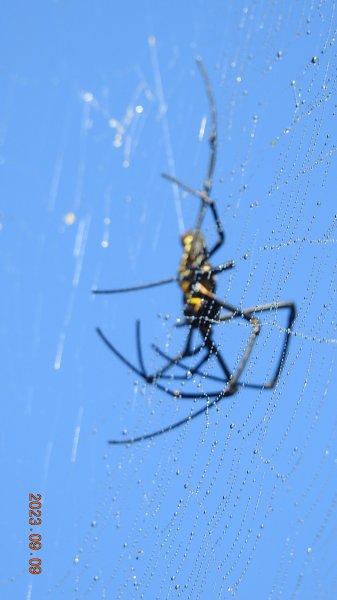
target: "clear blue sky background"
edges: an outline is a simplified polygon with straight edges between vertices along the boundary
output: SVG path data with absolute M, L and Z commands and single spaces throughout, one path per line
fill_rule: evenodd
M 105 0 L 16 2 L 3 2 L 0 36 L 1 323 L 1 410 L 2 524 L 1 599 L 118 598 L 269 598 L 332 599 L 336 589 L 336 430 L 336 205 L 335 201 L 336 143 L 336 2 L 207 1 L 118 3 Z M 233 258 L 237 268 L 219 277 L 219 296 L 236 305 L 247 306 L 281 300 L 295 300 L 298 314 L 284 371 L 274 391 L 241 390 L 210 413 L 178 431 L 132 447 L 107 445 L 107 439 L 150 432 L 188 415 L 192 402 L 174 399 L 140 381 L 104 347 L 94 330 L 98 324 L 122 352 L 136 364 L 135 320 L 141 318 L 144 358 L 150 372 L 163 362 L 150 348 L 153 341 L 172 355 L 181 346 L 183 335 L 173 327 L 181 312 L 181 291 L 174 285 L 136 294 L 94 298 L 90 289 L 141 284 L 175 274 L 181 256 L 180 233 L 194 225 L 197 199 L 179 194 L 159 176 L 162 171 L 172 172 L 191 185 L 201 186 L 207 168 L 209 109 L 203 83 L 194 61 L 200 54 L 211 79 L 218 115 L 218 157 L 213 192 L 226 233 L 226 243 L 214 258 L 215 265 Z M 245 374 L 246 381 L 262 381 L 270 371 L 283 338 L 284 315 L 263 317 L 264 329 Z M 42 574 L 28 574 L 28 493 L 43 494 L 42 550 Z M 229 364 L 234 365 L 243 351 L 247 329 L 237 322 L 217 329 L 217 340 Z M 211 221 L 205 221 L 205 232 L 209 243 L 216 238 Z M 198 134 L 204 117 L 208 119 L 203 142 Z M 208 373 L 219 374 L 210 360 Z M 189 390 L 197 389 L 197 382 L 189 381 Z

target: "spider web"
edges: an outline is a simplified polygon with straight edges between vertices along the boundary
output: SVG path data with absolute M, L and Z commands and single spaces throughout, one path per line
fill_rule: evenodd
M 257 1 L 250 5 L 240 2 L 190 4 L 180 19 L 176 5 L 169 10 L 150 3 L 146 19 L 142 14 L 111 40 L 108 24 L 116 16 L 108 5 L 91 13 L 82 5 L 50 7 L 41 16 L 47 32 L 47 17 L 54 13 L 63 21 L 48 32 L 57 48 L 62 30 L 64 48 L 75 58 L 65 66 L 54 51 L 55 64 L 47 74 L 21 59 L 2 74 L 3 88 L 1 133 L 4 196 L 14 200 L 1 208 L 5 291 L 3 295 L 2 339 L 6 340 L 2 448 L 7 490 L 17 489 L 3 533 L 9 545 L 1 579 L 6 596 L 36 598 L 202 598 L 255 597 L 333 598 L 336 586 L 334 542 L 336 527 L 336 420 L 334 406 L 336 336 L 336 217 L 333 186 L 336 161 L 336 2 L 311 1 L 297 4 Z M 213 191 L 227 240 L 212 260 L 215 265 L 234 258 L 235 268 L 218 276 L 218 298 L 242 308 L 287 300 L 296 302 L 297 315 L 284 368 L 274 390 L 241 389 L 195 420 L 170 433 L 130 446 L 108 446 L 107 440 L 145 434 L 178 421 L 205 404 L 210 389 L 222 389 L 217 357 L 210 357 L 199 376 L 187 377 L 183 389 L 205 394 L 205 401 L 173 398 L 134 375 L 108 351 L 94 332 L 97 325 L 129 360 L 137 365 L 135 322 L 140 319 L 144 360 L 150 374 L 160 368 L 164 359 L 150 344 L 171 356 L 182 349 L 187 331 L 175 325 L 182 312 L 181 291 L 176 284 L 112 297 L 92 297 L 92 287 L 127 287 L 175 275 L 181 256 L 180 234 L 193 226 L 199 202 L 160 178 L 164 170 L 194 187 L 202 187 L 208 159 L 209 109 L 203 84 L 193 59 L 200 54 L 210 76 L 218 115 L 218 152 Z M 261 315 L 262 331 L 243 375 L 245 383 L 265 382 L 274 369 L 285 336 L 286 318 L 279 310 Z M 28 492 L 43 494 L 42 575 L 27 577 L 29 559 L 27 514 Z M 239 364 L 249 336 L 249 324 L 239 319 L 213 327 L 219 350 L 233 369 Z M 80 14 L 84 22 L 79 38 L 64 33 Z M 210 246 L 217 236 L 209 216 L 203 230 Z M 85 45 L 92 28 L 102 33 L 95 47 Z M 22 105 L 32 116 L 23 118 Z

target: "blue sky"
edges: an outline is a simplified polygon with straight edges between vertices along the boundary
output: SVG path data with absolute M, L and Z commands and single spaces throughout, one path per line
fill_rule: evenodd
M 257 598 L 332 598 L 335 588 L 336 417 L 334 407 L 336 336 L 335 168 L 336 26 L 335 3 L 241 2 L 228 1 L 116 3 L 44 1 L 4 3 L 0 39 L 1 55 L 0 140 L 1 229 L 3 292 L 1 296 L 2 394 L 1 463 L 5 481 L 2 508 L 5 549 L 0 580 L 3 598 L 212 598 Z M 173 326 L 182 312 L 181 291 L 175 284 L 133 294 L 93 297 L 93 287 L 122 287 L 150 282 L 176 274 L 181 254 L 180 234 L 194 225 L 198 199 L 180 193 L 160 176 L 168 171 L 194 187 L 202 187 L 208 159 L 209 105 L 194 58 L 201 56 L 211 82 L 218 116 L 218 150 L 213 192 L 226 235 L 225 244 L 213 258 L 214 265 L 233 259 L 237 267 L 219 276 L 218 297 L 241 308 L 289 299 L 296 303 L 297 316 L 283 373 L 274 391 L 243 389 L 186 427 L 133 447 L 109 446 L 106 440 L 147 433 L 187 416 L 194 401 L 176 400 L 138 379 L 102 343 L 94 330 L 98 325 L 127 358 L 137 364 L 135 322 L 141 320 L 144 359 L 150 373 L 163 364 L 150 343 L 173 355 L 182 346 L 185 332 Z M 284 335 L 285 315 L 273 313 L 264 317 L 262 332 L 244 376 L 247 382 L 263 381 L 271 371 Z M 28 493 L 43 494 L 41 574 L 28 573 Z M 237 322 L 217 327 L 216 339 L 229 365 L 236 365 L 244 349 L 248 328 Z M 204 232 L 210 245 L 216 238 L 212 221 L 207 217 Z M 192 380 L 186 385 L 193 391 L 209 383 Z M 219 375 L 216 364 L 210 360 L 206 372 Z

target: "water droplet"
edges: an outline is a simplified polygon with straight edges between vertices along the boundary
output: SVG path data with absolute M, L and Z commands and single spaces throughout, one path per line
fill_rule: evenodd
M 93 101 L 94 97 L 92 93 L 90 92 L 85 92 L 82 94 L 82 98 L 84 102 L 91 103 Z
M 71 225 L 76 221 L 76 217 L 75 213 L 71 212 L 68 212 L 64 217 L 64 223 L 67 225 Z

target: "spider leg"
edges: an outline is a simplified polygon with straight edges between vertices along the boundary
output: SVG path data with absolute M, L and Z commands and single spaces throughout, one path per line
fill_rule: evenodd
M 201 199 L 201 205 L 197 217 L 195 226 L 195 230 L 200 231 L 206 210 L 208 204 L 212 212 L 219 238 L 217 241 L 208 253 L 208 257 L 212 256 L 220 247 L 224 242 L 225 237 L 223 227 L 218 214 L 215 202 L 209 197 L 205 182 L 203 191 L 198 190 L 184 183 L 174 176 L 162 172 L 162 176 L 166 179 L 176 184 L 184 190 Z
M 213 200 L 210 205 L 210 208 L 212 212 L 215 221 L 217 232 L 219 236 L 219 237 L 217 241 L 214 245 L 209 251 L 208 253 L 208 257 L 210 257 L 223 245 L 225 238 L 225 236 L 222 224 L 220 220 L 216 206 Z
M 230 380 L 231 376 L 231 372 L 224 360 L 220 352 L 211 337 L 210 333 L 205 333 L 207 334 L 203 334 L 205 344 L 208 350 L 208 357 L 212 354 L 214 354 L 222 369 L 225 374 L 226 378 L 225 383 L 226 383 Z M 200 364 L 199 367 L 201 366 Z
M 173 391 L 166 388 L 157 383 L 154 379 L 154 377 L 146 373 L 146 371 L 138 368 L 132 363 L 121 353 L 113 345 L 104 334 L 100 328 L 95 328 L 98 334 L 104 343 L 113 354 L 122 362 L 135 373 L 143 379 L 150 384 L 154 384 L 159 389 L 174 397 L 180 397 L 180 393 L 177 391 Z M 140 352 L 139 359 L 142 366 L 143 366 L 142 354 Z
M 260 332 L 261 326 L 260 322 L 256 319 L 252 319 L 252 323 L 253 327 L 244 353 L 236 370 L 232 376 L 230 381 L 231 385 L 235 388 L 239 384 L 239 380 L 245 368 L 250 356 L 253 349 L 254 344 Z M 253 387 L 250 384 L 249 387 Z
M 97 333 L 101 338 L 104 343 L 109 349 L 111 351 L 129 368 L 138 375 L 143 378 L 146 382 L 151 384 L 156 383 L 156 387 L 166 392 L 175 397 L 179 396 L 178 392 L 173 392 L 161 386 L 155 382 L 155 376 L 147 374 L 146 369 L 145 371 L 143 360 L 140 343 L 140 326 L 138 321 L 137 323 L 137 344 L 138 356 L 141 367 L 141 369 L 138 368 L 132 363 L 121 353 L 113 345 L 103 333 L 100 328 L 96 328 Z
M 204 343 L 197 347 L 196 350 L 192 353 L 181 358 L 189 356 L 195 355 L 206 347 L 207 351 L 204 355 L 194 367 L 191 367 L 181 363 L 181 360 L 177 361 L 176 358 L 172 358 L 161 351 L 158 347 L 154 346 L 160 355 L 164 357 L 171 362 L 172 366 L 178 366 L 190 372 L 191 376 L 197 374 L 205 378 L 212 379 L 216 381 L 224 382 L 223 378 L 209 376 L 199 370 L 202 366 L 208 359 L 211 353 L 210 349 L 207 346 L 204 341 Z M 181 379 L 180 377 L 173 376 L 172 379 Z M 182 379 L 185 380 L 187 379 L 185 375 Z M 214 353 L 218 350 L 214 349 L 216 350 L 212 350 Z M 161 374 L 159 378 L 162 378 Z
M 285 330 L 285 336 L 280 355 L 275 368 L 274 373 L 270 381 L 263 384 L 259 384 L 238 382 L 238 384 L 255 389 L 270 389 L 274 388 L 282 370 L 288 350 L 291 331 L 296 315 L 296 311 L 294 303 L 290 302 L 276 302 L 263 305 L 255 306 L 242 310 L 240 314 L 235 315 L 228 313 L 219 317 L 219 322 L 221 322 L 242 316 L 249 319 L 252 324 L 256 323 L 260 330 L 262 326 L 259 320 L 252 317 L 256 313 L 266 312 L 274 310 L 289 310 L 288 319 Z M 248 356 L 245 354 L 239 366 L 240 371 L 242 372 L 252 350 L 256 336 L 254 339 L 250 338 L 245 352 L 250 351 L 249 352 Z M 244 360 L 243 368 L 241 368 L 242 364 Z M 252 334 L 254 337 L 254 332 Z
M 130 292 L 138 291 L 158 286 L 164 285 L 169 283 L 179 281 L 179 276 L 172 277 L 160 280 L 146 284 L 129 287 L 124 288 L 106 289 L 93 289 L 91 290 L 93 294 L 110 294 Z
M 260 324 L 256 318 L 253 329 L 244 354 L 236 371 L 230 380 L 230 385 L 217 395 L 217 397 L 202 408 L 190 413 L 188 416 L 168 426 L 148 434 L 144 434 L 133 438 L 114 440 L 110 440 L 109 443 L 115 445 L 123 445 L 141 442 L 156 437 L 174 430 L 193 420 L 215 406 L 225 398 L 235 393 L 238 385 L 242 386 L 245 385 L 238 381 L 243 371 L 251 353 L 255 341 L 260 329 Z M 213 341 L 206 335 L 205 338 L 205 343 L 209 350 L 209 355 L 214 352 L 222 368 L 225 364 Z M 268 386 L 260 386 L 253 384 L 248 384 L 244 387 L 263 388 Z M 262 308 L 266 310 L 270 310 L 270 306 L 266 307 L 256 307 L 256 312 L 261 312 Z M 285 303 L 285 305 L 279 308 L 289 308 L 292 303 Z M 248 309 L 247 314 L 251 315 L 252 310 Z M 210 393 L 206 396 L 210 397 Z
M 205 191 L 201 191 L 186 184 L 176 177 L 166 173 L 161 173 L 162 177 L 173 183 L 174 183 L 180 187 L 185 191 L 199 198 L 206 204 L 212 204 L 213 202 L 214 201 L 210 199 Z
M 201 344 L 193 349 L 186 353 L 178 359 L 176 355 L 176 357 L 171 357 L 167 354 L 166 354 L 155 344 L 151 344 L 151 346 L 156 353 L 157 353 L 168 361 L 173 366 L 177 365 L 184 369 L 190 370 L 188 366 L 182 365 L 181 360 L 188 357 L 194 356 L 200 352 L 204 346 L 205 345 Z
M 157 388 L 171 396 L 175 398 L 190 399 L 206 399 L 209 397 L 215 397 L 219 395 L 219 391 L 209 392 L 205 392 L 197 394 L 195 393 L 185 393 L 178 390 L 171 390 L 158 383 L 154 376 L 147 374 L 144 370 L 144 372 L 138 368 L 132 363 L 120 352 L 113 345 L 104 334 L 100 328 L 96 328 L 96 330 L 103 342 L 114 355 L 122 362 L 135 373 L 142 378 L 148 383 L 153 385 Z
M 205 345 L 204 343 L 192 351 L 190 348 L 192 337 L 193 329 L 191 328 L 188 335 L 186 346 L 184 351 L 172 358 L 167 355 L 168 364 L 153 375 L 151 375 L 155 383 L 159 379 L 180 380 L 186 381 L 186 376 L 181 378 L 175 375 L 169 376 L 165 376 L 164 373 L 172 366 L 181 365 L 180 361 L 199 352 Z M 217 396 L 220 392 L 206 392 L 198 394 L 181 392 L 176 391 L 173 396 L 187 399 L 191 398 L 195 399 L 199 398 L 212 397 Z M 200 373 L 199 369 L 208 359 L 210 355 L 210 351 L 208 347 L 207 352 L 193 368 L 187 367 L 186 370 L 190 371 L 192 376 L 196 373 L 207 378 L 209 377 L 206 374 Z M 210 379 L 224 383 L 223 379 L 210 377 Z M 162 356 L 166 356 L 160 349 L 153 345 L 159 352 Z M 224 364 L 222 368 L 227 368 Z M 216 352 L 216 346 L 213 351 Z M 156 383 L 158 387 L 163 388 Z
M 217 117 L 214 98 L 208 75 L 208 74 L 200 57 L 196 57 L 196 63 L 203 79 L 208 99 L 211 121 L 209 141 L 210 147 L 210 156 L 206 175 L 203 186 L 203 192 L 200 192 L 188 186 L 174 177 L 163 173 L 164 177 L 177 184 L 187 191 L 201 198 L 204 203 L 213 202 L 208 198 L 211 190 L 216 161 L 217 149 Z
M 210 276 L 214 274 L 217 274 L 222 272 L 225 270 L 231 269 L 231 268 L 235 267 L 235 262 L 234 260 L 230 260 L 225 263 L 221 264 L 218 266 L 211 269 L 209 273 L 210 273 Z
M 285 336 L 279 357 L 272 377 L 269 382 L 262 386 L 263 388 L 273 389 L 281 373 L 288 350 L 290 337 L 293 325 L 296 315 L 295 303 L 284 301 L 286 302 L 276 302 L 248 308 L 244 312 L 248 314 L 252 314 L 271 311 L 274 310 L 289 310 L 288 318 L 285 330 Z
M 210 148 L 210 154 L 208 167 L 206 177 L 204 183 L 204 189 L 208 196 L 212 187 L 212 183 L 216 160 L 217 148 L 217 117 L 214 98 L 208 74 L 200 57 L 196 57 L 196 62 L 204 81 L 206 92 L 208 97 L 211 120 L 211 128 L 209 140 Z
M 181 361 L 173 362 L 173 358 L 166 354 L 159 348 L 156 346 L 154 346 L 155 350 L 164 358 L 169 361 L 176 366 L 177 366 L 184 370 L 185 372 L 190 371 L 192 375 L 196 374 L 204 378 L 222 383 L 224 382 L 223 378 L 204 373 L 198 369 L 201 367 L 197 368 L 195 367 L 191 370 L 190 366 L 183 363 Z M 174 376 L 174 379 L 179 379 L 186 380 L 186 375 L 182 376 Z M 165 379 L 170 379 L 172 376 L 165 376 L 165 375 L 160 378 Z M 204 346 L 204 344 L 199 347 L 200 351 Z
M 198 289 L 198 292 L 202 294 L 205 299 L 213 301 L 219 308 L 223 308 L 229 311 L 229 315 L 226 315 L 227 319 L 221 319 L 226 320 L 232 318 L 236 318 L 240 317 L 250 322 L 251 322 L 252 312 L 248 309 L 243 310 L 228 303 L 221 301 L 217 298 L 215 294 L 209 291 L 202 285 L 202 289 Z M 219 320 L 222 318 L 220 316 Z
M 220 306 L 230 311 L 224 315 L 219 316 L 216 320 L 203 317 L 205 323 L 209 322 L 212 325 L 236 318 L 243 318 L 249 321 L 253 328 L 250 336 L 243 356 L 236 371 L 231 378 L 231 384 L 253 389 L 270 389 L 274 388 L 282 370 L 288 350 L 291 331 L 296 314 L 295 304 L 291 302 L 282 302 L 270 303 L 263 305 L 250 307 L 242 310 L 233 306 L 215 299 Z M 288 319 L 285 330 L 285 337 L 281 352 L 272 377 L 268 382 L 262 384 L 246 383 L 239 380 L 243 372 L 248 361 L 257 337 L 259 334 L 262 326 L 260 321 L 252 316 L 256 313 L 267 312 L 273 310 L 285 310 L 289 310 Z
M 163 177 L 176 184 L 186 191 L 201 199 L 201 203 L 194 229 L 200 231 L 207 207 L 209 205 L 215 222 L 217 231 L 219 236 L 218 240 L 208 253 L 208 256 L 212 256 L 224 242 L 224 231 L 217 210 L 215 202 L 210 197 L 212 186 L 217 153 L 217 116 L 214 98 L 207 72 L 200 57 L 196 57 L 196 62 L 204 82 L 205 87 L 208 99 L 211 121 L 210 134 L 209 138 L 210 152 L 208 166 L 204 182 L 202 191 L 197 190 L 173 176 L 163 173 Z
M 216 320 L 222 321 L 240 317 L 246 320 L 250 323 L 252 322 L 252 312 L 248 309 L 243 310 L 228 303 L 219 300 L 214 293 L 206 289 L 206 287 L 201 284 L 197 283 L 195 286 L 199 294 L 207 301 L 211 301 L 210 305 L 210 309 L 216 306 L 219 308 L 223 308 L 230 311 L 227 315 L 223 315 Z M 207 316 L 203 317 L 198 317 L 199 321 L 209 322 L 210 324 L 214 323 L 214 319 L 210 319 Z
M 166 354 L 157 346 L 153 344 L 152 347 L 163 357 L 170 362 L 173 366 L 177 365 L 184 369 L 188 370 L 193 375 L 208 358 L 208 354 L 200 360 L 195 367 L 191 368 L 180 361 L 183 359 L 197 354 L 206 347 L 204 343 L 195 348 L 191 353 L 184 356 L 179 360 L 175 357 L 173 358 Z
M 244 356 L 238 368 L 238 370 L 235 374 L 231 376 L 231 382 L 234 380 L 236 387 L 243 387 L 253 389 L 264 389 L 269 386 L 266 384 L 258 384 L 242 382 L 238 380 L 243 371 L 253 347 L 253 345 L 258 334 L 259 333 L 253 330 L 249 339 Z M 215 325 L 228 320 L 241 317 L 242 315 L 238 313 L 233 315 L 233 312 L 231 312 L 221 316 L 217 319 L 210 319 L 206 317 L 203 317 L 204 322 Z M 224 384 L 224 379 L 210 374 L 199 371 L 200 364 L 199 367 L 193 369 L 193 374 L 196 374 L 203 378 L 206 378 L 210 380 L 218 381 Z M 261 326 L 260 322 L 256 318 L 253 323 L 249 317 L 249 322 L 260 330 Z M 175 364 L 188 371 L 189 367 L 180 363 Z M 170 358 L 163 353 L 161 353 L 166 358 Z M 247 317 L 252 313 L 247 312 Z M 178 323 L 178 327 L 184 325 Z M 252 309 L 248 309 L 249 312 Z
M 152 383 L 152 379 L 146 372 L 141 370 L 134 365 L 116 349 L 104 334 L 100 328 L 95 328 L 98 334 L 104 343 L 109 349 L 112 352 L 130 369 L 149 383 Z
M 205 180 L 203 186 L 204 191 L 207 197 L 207 202 L 210 206 L 216 226 L 219 238 L 208 254 L 209 257 L 213 255 L 220 247 L 224 241 L 224 231 L 217 210 L 215 202 L 209 198 L 211 192 L 217 152 L 217 116 L 214 98 L 207 71 L 206 70 L 200 57 L 197 57 L 196 61 L 203 78 L 208 98 L 211 118 L 211 130 L 209 139 L 210 149 L 210 154 L 208 168 Z M 196 229 L 200 229 L 204 216 L 206 205 L 206 198 L 202 203 L 196 224 Z
M 252 316 L 257 312 L 269 310 L 275 305 L 269 304 L 242 310 L 219 300 L 212 293 L 208 292 L 202 294 L 207 298 L 211 298 L 219 307 L 224 308 L 230 312 L 219 317 L 219 322 L 236 318 L 242 318 L 246 320 L 252 325 L 252 329 L 245 351 L 235 372 L 230 377 L 230 384 L 235 390 L 238 385 L 245 385 L 239 381 L 249 359 L 258 335 L 261 329 L 261 324 L 259 320 Z M 282 365 L 284 360 L 289 338 L 288 334 L 285 347 L 282 352 L 273 377 L 269 383 L 263 384 L 247 384 L 247 387 L 258 389 L 273 388 L 280 373 Z M 289 303 L 278 303 L 277 308 L 289 308 Z M 216 355 L 220 365 L 222 358 L 218 351 Z M 294 316 L 289 321 L 287 330 L 291 326 Z
M 185 355 L 184 357 L 180 358 L 176 356 L 174 357 L 170 356 L 164 352 L 157 346 L 154 344 L 150 344 L 157 354 L 159 354 L 163 358 L 169 363 L 171 367 L 178 367 L 185 371 L 185 375 L 159 375 L 159 379 L 179 379 L 185 382 L 187 378 L 186 373 L 189 372 L 191 377 L 197 370 L 199 366 L 193 368 L 186 364 L 181 362 L 184 358 L 189 358 L 190 356 L 194 356 L 200 352 L 204 346 L 203 344 L 194 349 L 191 353 Z
M 231 373 L 222 356 L 218 350 L 211 337 L 212 320 L 206 330 L 201 332 L 204 338 L 206 347 L 209 349 L 209 355 L 214 353 L 226 377 L 226 383 L 230 381 L 230 388 L 236 390 L 238 385 L 242 385 L 239 381 L 241 375 L 244 370 L 253 348 L 256 339 L 260 332 L 261 325 L 258 319 L 252 317 L 254 309 L 245 309 L 244 311 L 229 304 L 222 302 L 211 292 L 200 286 L 199 293 L 207 300 L 212 302 L 220 308 L 224 308 L 230 312 L 227 315 L 219 316 L 219 322 L 235 318 L 242 318 L 248 321 L 252 326 L 252 330 L 243 356 L 235 372 Z M 207 324 L 207 316 L 203 321 Z M 256 387 L 254 383 L 254 388 Z
M 163 374 L 170 368 L 176 364 L 176 363 L 185 358 L 191 356 L 195 353 L 195 350 L 191 350 L 191 346 L 193 333 L 194 329 L 190 328 L 188 333 L 186 342 L 183 351 L 178 353 L 174 358 L 170 358 L 165 366 L 161 367 L 158 371 L 150 376 L 155 380 L 162 377 Z
M 194 374 L 194 368 L 192 372 L 187 365 L 186 368 L 176 357 L 172 358 L 161 351 L 159 347 L 154 344 L 151 344 L 152 348 L 161 356 L 167 360 L 168 365 L 156 373 L 156 374 L 148 376 L 154 378 L 154 380 L 161 379 L 186 381 L 186 374 L 183 376 L 172 375 L 168 375 L 162 374 L 171 366 L 179 366 L 187 371 L 191 371 L 192 375 Z M 145 373 L 146 371 L 144 364 L 140 336 L 140 322 L 141 321 L 137 320 L 136 325 L 136 337 L 138 357 L 142 372 Z M 183 358 L 187 357 L 192 356 L 199 352 L 203 345 L 201 345 L 196 348 L 183 355 Z M 217 380 L 220 381 L 220 378 Z
M 151 433 L 138 436 L 133 438 L 125 439 L 113 440 L 109 440 L 108 444 L 118 445 L 122 445 L 131 444 L 144 441 L 161 435 L 167 433 L 176 429 L 191 421 L 201 415 L 207 412 L 207 411 L 215 406 L 224 399 L 224 398 L 233 394 L 233 390 L 229 388 L 219 393 L 215 399 L 208 403 L 203 407 L 194 412 L 192 412 L 186 417 L 168 426 Z

